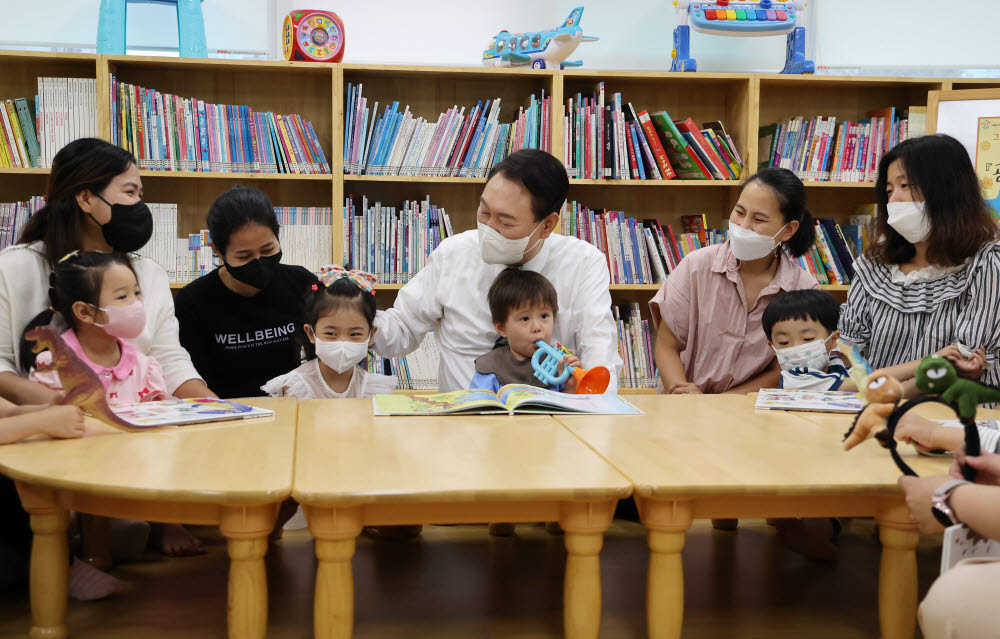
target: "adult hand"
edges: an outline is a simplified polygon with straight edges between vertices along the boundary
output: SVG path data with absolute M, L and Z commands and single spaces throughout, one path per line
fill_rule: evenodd
M 985 485 L 1000 486 L 1000 455 L 987 452 L 975 457 L 967 456 L 965 444 L 962 444 L 954 453 L 954 460 L 949 472 L 950 476 L 957 479 L 964 479 L 961 473 L 962 466 L 968 465 L 977 470 L 975 483 Z
M 702 394 L 702 392 L 698 386 L 690 382 L 683 382 L 685 383 L 675 384 L 670 387 L 669 392 L 671 394 Z
M 932 514 L 931 507 L 931 500 L 934 493 L 940 485 L 953 478 L 948 475 L 938 475 L 926 477 L 916 477 L 905 475 L 899 478 L 898 483 L 905 493 L 905 499 L 910 510 L 912 518 L 916 521 L 921 532 L 928 533 L 942 532 L 943 527 Z
M 84 417 L 83 409 L 74 405 L 59 405 L 46 408 L 37 412 L 36 418 L 43 423 L 44 432 L 55 438 L 74 438 L 83 436 L 85 432 Z
M 969 379 L 978 379 L 982 374 L 986 366 L 986 355 L 984 347 L 980 347 L 970 358 L 961 357 L 957 358 L 948 358 L 954 365 L 958 374 Z

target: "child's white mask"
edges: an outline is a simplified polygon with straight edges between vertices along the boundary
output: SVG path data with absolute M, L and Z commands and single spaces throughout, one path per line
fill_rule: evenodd
M 829 363 L 829 354 L 826 348 L 826 344 L 832 336 L 832 334 L 823 341 L 806 342 L 797 346 L 780 349 L 774 349 L 780 366 L 782 370 L 789 371 L 800 368 L 804 368 L 822 371 L 826 369 Z
M 366 357 L 369 345 L 368 341 L 361 342 L 341 341 L 322 341 L 317 338 L 315 344 L 316 354 L 320 361 L 338 373 L 344 373 L 360 362 Z

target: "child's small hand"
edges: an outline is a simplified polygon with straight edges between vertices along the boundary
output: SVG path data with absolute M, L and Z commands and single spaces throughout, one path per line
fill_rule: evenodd
M 913 413 L 907 413 L 900 420 L 894 432 L 895 438 L 898 440 L 908 444 L 914 441 L 927 448 L 935 448 L 934 435 L 936 428 L 941 428 L 939 425 L 925 418 Z
M 43 430 L 52 437 L 61 438 L 74 438 L 83 436 L 85 432 L 84 415 L 82 409 L 74 405 L 60 405 L 49 407 L 37 412 L 37 418 L 43 421 Z
M 578 357 L 574 354 L 570 354 L 565 356 L 561 361 L 562 364 L 576 368 L 582 367 L 582 364 Z

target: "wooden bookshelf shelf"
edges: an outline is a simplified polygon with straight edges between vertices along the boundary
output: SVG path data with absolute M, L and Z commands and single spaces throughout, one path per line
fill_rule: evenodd
M 50 170 L 46 168 L 6 168 L 0 167 L 0 175 L 32 176 L 47 176 L 50 174 Z
M 184 235 L 202 230 L 211 201 L 234 183 L 252 183 L 268 194 L 276 206 L 321 206 L 334 208 L 332 263 L 342 262 L 343 232 L 341 210 L 346 195 L 399 207 L 404 201 L 426 199 L 447 210 L 457 233 L 475 227 L 475 213 L 485 178 L 343 175 L 344 100 L 347 83 L 361 84 L 370 106 L 398 100 L 416 116 L 432 119 L 455 105 L 469 107 L 479 100 L 501 98 L 501 122 L 509 122 L 532 94 L 553 96 L 552 111 L 548 127 L 553 155 L 562 159 L 563 112 L 567 98 L 593 93 L 598 82 L 604 82 L 606 95 L 618 92 L 638 110 L 667 111 L 676 119 L 691 117 L 698 124 L 720 119 L 734 140 L 750 174 L 759 161 L 758 127 L 800 115 L 807 117 L 819 115 L 855 120 L 878 108 L 926 105 L 928 90 L 1000 87 L 1000 78 L 934 78 L 712 73 L 504 69 L 461 67 L 300 63 L 0 51 L 0 99 L 31 98 L 37 91 L 38 76 L 97 78 L 98 133 L 110 138 L 110 74 L 127 83 L 221 104 L 247 104 L 256 110 L 298 114 L 313 122 L 333 175 L 142 171 L 146 201 L 178 203 L 178 232 Z M 682 215 L 704 213 L 712 228 L 724 228 L 740 189 L 741 181 L 649 180 L 570 180 L 569 198 L 586 207 L 618 210 L 638 219 L 657 218 L 677 229 Z M 874 183 L 808 182 L 809 206 L 816 217 L 830 217 L 843 224 L 858 206 L 874 201 Z M 0 187 L 5 201 L 43 194 L 48 169 L 7 169 L 0 169 Z M 642 303 L 658 289 L 658 285 L 611 285 L 612 296 L 617 300 Z M 383 284 L 377 288 L 391 299 L 401 284 Z M 847 295 L 847 286 L 823 286 L 839 298 Z

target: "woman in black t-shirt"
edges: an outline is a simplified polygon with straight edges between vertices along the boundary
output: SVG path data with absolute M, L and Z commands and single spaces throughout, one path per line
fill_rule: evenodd
M 304 267 L 281 264 L 278 221 L 268 196 L 253 187 L 237 186 L 220 195 L 211 206 L 207 220 L 213 251 L 224 264 L 186 286 L 177 294 L 175 305 L 180 331 L 180 342 L 190 353 L 193 363 L 208 385 L 222 398 L 262 396 L 261 386 L 274 377 L 294 369 L 300 364 L 300 350 L 295 338 L 302 325 L 305 293 L 318 279 Z

